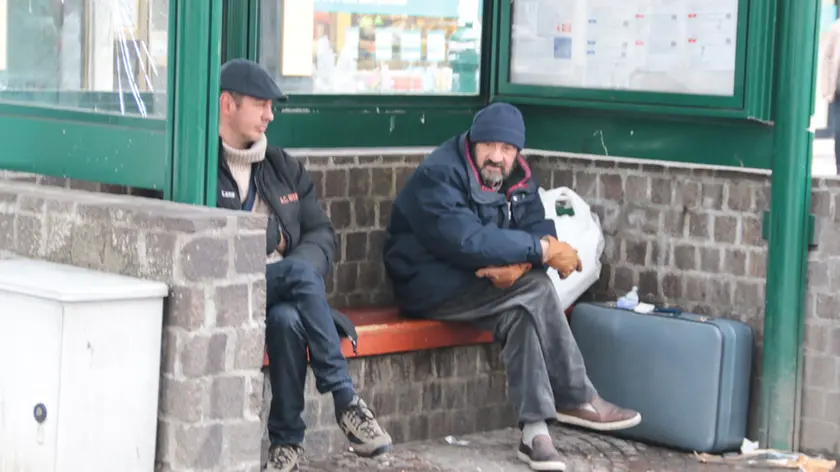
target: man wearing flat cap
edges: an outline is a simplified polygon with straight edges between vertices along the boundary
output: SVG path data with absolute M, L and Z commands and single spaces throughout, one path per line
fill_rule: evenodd
M 520 111 L 508 103 L 493 103 L 477 113 L 469 130 L 443 143 L 420 164 L 394 202 L 385 242 L 384 261 L 401 311 L 408 316 L 455 322 L 469 322 L 494 333 L 495 340 L 501 344 L 511 400 L 523 434 L 516 455 L 534 470 L 565 470 L 565 466 L 550 437 L 546 422 L 555 420 L 600 431 L 625 429 L 637 425 L 642 417 L 636 412 L 620 408 L 599 397 L 587 376 L 584 363 L 546 269 L 553 266 L 563 278 L 582 269 L 576 250 L 558 239 L 553 221 L 545 219 L 545 211 L 538 194 L 539 185 L 520 152 L 525 144 L 525 126 Z
M 392 439 L 379 425 L 372 412 L 356 393 L 340 345 L 340 327 L 351 339 L 355 331 L 340 314 L 331 309 L 327 302 L 324 280 L 333 262 L 337 239 L 330 221 L 319 204 L 313 183 L 302 163 L 277 147 L 267 145 L 265 130 L 273 119 L 272 102 L 286 98 L 267 72 L 252 60 L 235 59 L 223 64 L 220 80 L 218 198 L 218 207 L 261 213 L 268 216 L 266 283 L 266 341 L 272 397 L 268 422 L 268 432 L 271 443 L 267 470 L 275 472 L 297 471 L 306 427 L 302 418 L 308 349 L 309 360 L 319 393 L 331 393 L 334 400 L 336 420 L 358 455 L 375 456 L 391 449 Z

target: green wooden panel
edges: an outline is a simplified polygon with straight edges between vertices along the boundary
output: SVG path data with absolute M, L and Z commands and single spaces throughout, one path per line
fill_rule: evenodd
M 27 107 L 11 105 L 0 105 L 0 129 L 4 130 L 4 135 L 15 138 L 5 140 L 0 153 L 0 167 L 11 170 L 113 184 L 167 191 L 169 162 L 167 157 L 165 127 L 163 120 L 93 114 L 70 110 L 33 109 Z
M 498 40 L 498 49 L 494 52 L 498 57 L 498 81 L 495 97 L 512 101 L 534 98 L 543 98 L 548 105 L 605 108 L 604 104 L 624 106 L 646 105 L 636 110 L 641 113 L 659 113 L 697 115 L 728 117 L 735 115 L 746 118 L 751 115 L 746 110 L 745 98 L 751 98 L 750 110 L 762 111 L 762 101 L 766 104 L 767 94 L 746 94 L 747 65 L 752 68 L 750 85 L 766 77 L 769 72 L 769 63 L 757 58 L 747 62 L 748 51 L 752 55 L 766 54 L 767 36 L 772 37 L 773 25 L 770 14 L 775 10 L 760 6 L 752 7 L 752 3 L 762 4 L 771 2 L 743 0 L 739 3 L 735 80 L 734 93 L 732 97 L 651 92 L 526 85 L 509 83 L 511 41 L 510 36 L 511 28 L 512 2 L 501 2 L 498 25 L 494 32 Z M 748 26 L 752 35 L 758 35 L 758 40 L 754 46 L 747 42 Z M 764 92 L 767 88 L 758 90 Z
M 769 168 L 772 160 L 773 128 L 758 122 L 704 117 L 677 117 L 661 115 L 645 115 L 632 112 L 612 112 L 583 109 L 560 110 L 547 106 L 520 105 L 527 125 L 527 147 L 568 152 L 740 167 L 759 168 Z
M 475 112 L 480 108 L 480 104 L 475 106 L 461 106 L 448 108 L 380 107 L 373 106 L 352 108 L 332 107 L 310 107 L 276 112 L 275 120 L 269 127 L 266 134 L 270 143 L 286 147 L 326 148 L 337 147 L 435 146 L 469 127 Z
M 141 111 L 132 92 L 114 92 L 63 90 L 2 90 L 0 94 L 0 102 L 47 107 L 55 107 L 86 110 L 101 113 L 121 113 L 121 98 L 124 108 L 124 114 L 131 115 L 140 115 Z M 158 115 L 163 116 L 165 110 L 157 111 L 155 107 L 156 102 L 154 92 L 142 92 L 137 95 L 146 108 L 146 113 L 150 116 Z

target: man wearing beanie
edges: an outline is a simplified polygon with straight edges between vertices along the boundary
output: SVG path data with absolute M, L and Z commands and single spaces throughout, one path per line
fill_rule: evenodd
M 302 416 L 305 404 L 304 390 L 307 367 L 307 352 L 319 393 L 332 393 L 336 420 L 357 454 L 372 457 L 391 449 L 391 437 L 379 425 L 372 412 L 355 392 L 346 361 L 341 352 L 338 326 L 343 326 L 348 320 L 327 305 L 324 278 L 330 270 L 336 248 L 336 237 L 331 223 L 318 202 L 312 180 L 300 161 L 286 154 L 282 149 L 267 145 L 265 133 L 267 125 L 273 120 L 272 103 L 285 98 L 273 80 L 256 62 L 234 58 L 221 68 L 218 187 L 218 207 L 256 212 L 268 215 L 266 285 L 266 341 L 272 397 L 268 421 L 268 433 L 271 444 L 266 470 L 276 472 L 296 471 L 301 457 L 305 426 Z
M 511 400 L 523 432 L 517 455 L 534 470 L 564 470 L 564 465 L 550 438 L 546 422 L 555 420 L 600 431 L 627 429 L 638 424 L 642 417 L 636 412 L 620 408 L 600 398 L 588 378 L 582 357 L 544 266 L 554 267 L 563 279 L 582 266 L 575 249 L 556 238 L 554 222 L 547 219 L 538 192 L 538 185 L 520 152 L 525 144 L 525 126 L 519 109 L 507 103 L 493 103 L 477 113 L 469 130 L 448 140 L 428 156 L 409 179 L 393 205 L 384 248 L 385 265 L 399 305 L 404 315 L 454 322 L 471 322 L 493 333 L 496 340 L 501 343 Z

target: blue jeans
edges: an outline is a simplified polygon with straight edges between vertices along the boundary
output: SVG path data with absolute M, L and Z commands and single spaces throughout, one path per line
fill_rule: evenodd
M 286 259 L 266 266 L 267 294 L 266 341 L 272 397 L 268 422 L 268 430 L 271 444 L 301 444 L 306 426 L 302 418 L 305 403 L 304 394 L 307 365 L 306 348 L 309 347 L 309 359 L 316 381 L 316 388 L 321 394 L 352 386 L 346 360 L 341 352 L 339 335 L 332 318 L 331 310 L 327 302 L 323 278 L 312 266 L 300 260 Z

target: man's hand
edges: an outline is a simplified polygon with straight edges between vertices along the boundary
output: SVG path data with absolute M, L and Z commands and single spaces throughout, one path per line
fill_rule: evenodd
M 541 239 L 541 244 L 543 247 L 543 261 L 551 267 L 557 270 L 560 277 L 564 280 L 574 271 L 582 272 L 582 264 L 576 250 L 566 242 L 561 242 L 552 236 L 547 236 Z
M 475 273 L 478 278 L 487 278 L 498 288 L 506 289 L 512 286 L 523 274 L 531 269 L 532 265 L 529 263 L 522 263 L 505 266 L 497 267 L 488 267 L 480 269 Z

